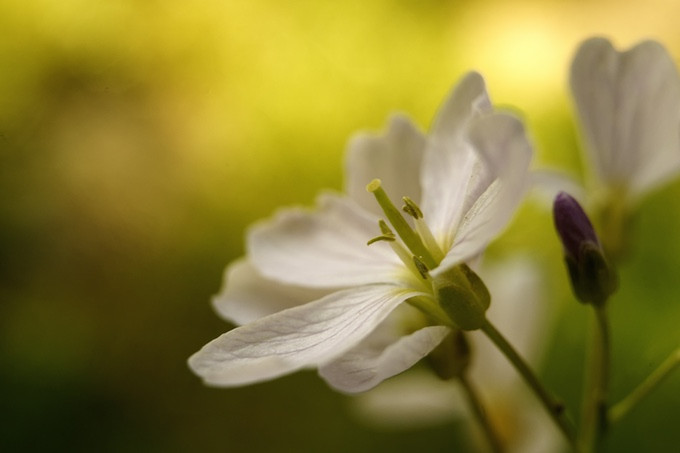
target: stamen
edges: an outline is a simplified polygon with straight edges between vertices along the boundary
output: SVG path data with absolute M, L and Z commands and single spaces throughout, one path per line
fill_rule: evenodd
M 396 240 L 396 237 L 384 220 L 380 219 L 378 223 L 382 234 L 368 241 L 366 245 L 370 245 L 376 242 L 381 241 L 386 241 L 391 242 Z
M 381 241 L 388 242 L 393 251 L 399 258 L 409 271 L 416 277 L 419 273 L 426 281 L 428 276 L 428 269 L 422 261 L 416 262 L 417 258 L 410 253 L 403 245 L 400 241 L 396 241 L 396 237 L 384 220 L 380 219 L 379 222 L 379 226 L 382 234 L 368 241 L 367 244 L 369 246 L 374 243 Z M 430 288 L 428 284 L 428 291 Z
M 408 197 L 406 195 L 401 199 L 405 202 L 405 206 L 402 207 L 402 210 L 413 217 L 415 219 L 422 219 L 423 217 L 422 212 L 416 203 Z
M 370 245 L 377 242 L 382 241 L 392 242 L 396 240 L 396 238 L 393 234 L 389 235 L 390 234 L 385 234 L 373 238 L 368 241 L 367 240 L 367 245 L 371 246 Z
M 403 201 L 407 204 L 401 208 L 407 213 L 412 216 L 415 220 L 416 231 L 420 236 L 428 250 L 431 252 L 433 257 L 437 262 L 441 262 L 445 255 L 436 241 L 433 234 L 424 219 L 423 213 L 415 202 L 408 197 L 403 197 Z
M 379 223 L 379 227 L 382 233 L 388 235 L 393 235 L 394 237 L 394 234 L 387 224 L 384 220 L 380 219 L 378 223 Z
M 426 276 L 422 274 L 422 272 L 418 265 L 415 261 L 415 257 L 398 241 L 393 241 L 388 243 L 392 249 L 413 276 L 421 275 L 425 281 L 428 280 Z M 425 272 L 427 273 L 427 269 L 424 264 L 420 263 L 425 268 Z M 428 283 L 427 290 L 431 290 L 431 287 Z M 421 283 L 426 283 L 421 280 L 420 280 Z
M 374 195 L 377 201 L 385 213 L 385 215 L 396 231 L 398 235 L 414 256 L 418 256 L 430 269 L 434 269 L 438 264 L 423 242 L 421 238 L 410 226 L 406 221 L 400 212 L 391 201 L 381 186 L 381 180 L 375 179 L 367 185 L 366 189 Z
M 418 271 L 423 278 L 423 279 L 427 279 L 429 276 L 428 271 L 429 273 L 429 271 L 428 267 L 418 258 L 419 257 L 413 256 L 413 262 Z

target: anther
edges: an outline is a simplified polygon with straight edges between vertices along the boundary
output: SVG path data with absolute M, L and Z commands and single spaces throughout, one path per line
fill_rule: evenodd
M 405 195 L 402 199 L 406 204 L 402 207 L 402 210 L 414 218 L 417 219 L 423 218 L 423 214 L 422 212 L 415 202 Z
M 380 219 L 378 223 L 379 223 L 379 227 L 383 235 L 390 235 L 394 236 L 394 234 L 387 224 L 384 220 Z
M 429 275 L 429 270 L 425 263 L 419 258 L 417 256 L 413 256 L 413 262 L 423 279 L 427 279 Z
M 425 246 L 430 252 L 435 260 L 439 262 L 443 259 L 444 255 L 436 241 L 432 233 L 424 220 L 424 216 L 420 208 L 413 200 L 406 196 L 402 198 L 406 204 L 401 209 L 415 219 L 415 225 L 417 233 L 420 235 Z
M 382 234 L 369 240 L 366 245 L 370 245 L 376 242 L 383 241 L 392 242 L 396 240 L 396 236 L 395 235 L 384 220 L 380 219 L 378 223 Z
M 373 238 L 368 241 L 367 240 L 367 245 L 371 246 L 370 245 L 377 242 L 382 241 L 392 242 L 396 240 L 396 237 L 392 234 L 384 234 Z

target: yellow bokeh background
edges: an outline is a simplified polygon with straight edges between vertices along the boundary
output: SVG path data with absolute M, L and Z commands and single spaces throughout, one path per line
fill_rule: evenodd
M 242 0 L 162 1 L 5 0 L 0 7 L 0 401 L 0 451 L 188 451 L 281 452 L 412 451 L 465 451 L 459 424 L 409 431 L 375 432 L 350 416 L 349 398 L 332 392 L 313 372 L 303 372 L 272 382 L 241 389 L 206 389 L 186 367 L 186 358 L 203 344 L 231 327 L 212 312 L 209 298 L 219 290 L 225 265 L 243 254 L 243 237 L 248 225 L 286 204 L 311 204 L 320 188 L 342 189 L 344 148 L 354 132 L 381 129 L 392 111 L 405 112 L 426 131 L 446 93 L 468 69 L 482 72 L 494 102 L 523 116 L 536 145 L 535 167 L 564 167 L 578 178 L 583 167 L 567 84 L 568 64 L 579 42 L 592 35 L 608 36 L 622 49 L 644 38 L 659 39 L 680 62 L 680 3 L 670 0 L 620 1 L 466 1 L 348 0 L 343 2 Z M 620 398 L 678 345 L 680 245 L 674 235 L 680 225 L 680 184 L 675 182 L 648 197 L 636 220 L 636 242 L 630 262 L 621 269 L 622 294 L 613 310 L 615 374 L 611 392 Z M 551 355 L 542 374 L 570 403 L 578 404 L 585 318 L 583 307 L 570 300 L 559 250 L 547 211 L 529 205 L 491 252 L 500 255 L 519 250 L 552 262 L 554 301 L 561 311 L 560 325 L 548 341 Z M 680 376 L 673 376 L 611 435 L 610 451 L 664 451 L 679 443 Z

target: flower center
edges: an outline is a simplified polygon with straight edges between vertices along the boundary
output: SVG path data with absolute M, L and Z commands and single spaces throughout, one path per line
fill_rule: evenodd
M 385 221 L 379 220 L 379 226 L 382 234 L 368 241 L 368 245 L 378 241 L 387 241 L 409 271 L 416 277 L 417 283 L 428 295 L 412 297 L 408 302 L 441 323 L 464 330 L 474 330 L 479 328 L 485 323 L 485 312 L 490 302 L 490 295 L 483 282 L 464 262 L 439 272 L 432 278 L 429 273 L 439 266 L 445 255 L 423 218 L 423 214 L 417 204 L 407 197 L 402 197 L 405 204 L 402 210 L 414 219 L 415 230 L 391 201 L 382 187 L 380 179 L 375 179 L 365 188 L 373 194 L 396 234 L 392 230 Z M 402 242 L 396 240 L 398 235 Z
M 407 197 L 403 197 L 404 205 L 402 210 L 414 219 L 415 231 L 404 217 L 401 212 L 392 202 L 384 190 L 379 179 L 375 179 L 365 188 L 374 195 L 396 233 L 408 250 L 395 241 L 396 237 L 387 224 L 382 219 L 379 223 L 382 234 L 370 240 L 369 244 L 382 240 L 389 241 L 396 253 L 408 268 L 415 266 L 419 274 L 425 278 L 427 271 L 436 268 L 444 257 L 444 254 L 424 220 L 422 212 L 415 202 Z

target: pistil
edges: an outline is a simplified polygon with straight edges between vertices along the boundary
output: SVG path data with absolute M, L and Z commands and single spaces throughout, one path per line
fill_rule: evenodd
M 374 195 L 378 203 L 383 210 L 388 220 L 395 230 L 397 234 L 412 254 L 425 264 L 428 269 L 433 269 L 438 266 L 439 260 L 435 259 L 433 255 L 426 245 L 418 232 L 413 230 L 401 213 L 391 201 L 382 187 L 380 179 L 375 179 L 367 185 L 366 189 Z

